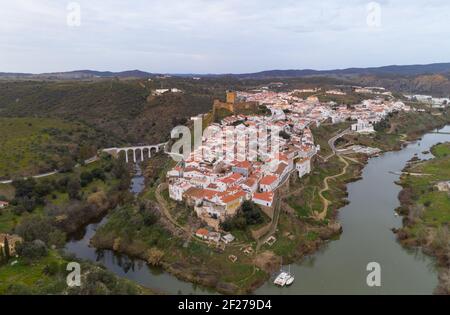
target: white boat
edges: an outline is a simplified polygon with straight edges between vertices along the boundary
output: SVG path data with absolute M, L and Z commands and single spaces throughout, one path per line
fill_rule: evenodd
M 281 270 L 277 277 L 275 278 L 274 283 L 274 284 L 279 286 L 282 287 L 291 285 L 294 281 L 295 280 L 294 276 L 290 273 L 290 265 L 289 268 L 289 272 L 286 272 L 281 269 Z
M 275 278 L 274 283 L 274 284 L 282 287 L 285 286 L 290 277 L 291 276 L 287 273 L 283 271 Z
M 290 275 L 288 279 L 285 284 L 287 286 L 291 285 L 294 281 L 295 280 L 294 276 Z
M 291 273 L 290 270 L 290 266 L 289 264 L 288 279 L 286 280 L 286 284 L 284 285 L 289 286 L 294 282 L 295 278 Z

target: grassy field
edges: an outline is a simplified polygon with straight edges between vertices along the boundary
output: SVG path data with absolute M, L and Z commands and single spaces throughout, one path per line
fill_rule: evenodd
M 432 152 L 437 157 L 429 161 L 415 163 L 408 167 L 408 172 L 430 174 L 425 176 L 403 176 L 401 181 L 403 186 L 411 190 L 412 199 L 410 202 L 410 207 L 418 207 L 422 210 L 417 219 L 417 223 L 425 227 L 431 227 L 436 228 L 450 222 L 450 196 L 448 192 L 443 192 L 439 191 L 434 187 L 439 181 L 450 181 L 450 151 L 450 142 L 434 146 Z
M 426 161 L 419 161 L 413 162 L 404 170 L 408 172 L 427 174 L 423 176 L 403 175 L 400 182 L 403 188 L 399 196 L 401 202 L 401 206 L 398 210 L 404 217 L 404 227 L 397 232 L 398 239 L 405 245 L 409 247 L 414 247 L 419 246 L 427 253 L 435 257 L 437 262 L 439 273 L 439 284 L 435 291 L 438 294 L 450 294 L 450 286 L 448 264 L 448 258 L 450 254 L 450 235 L 448 225 L 450 221 L 450 191 L 438 191 L 436 184 L 442 181 L 450 181 L 450 142 L 433 146 L 432 151 L 436 158 Z
M 51 264 L 55 264 L 59 265 L 68 263 L 64 259 L 55 252 L 53 250 L 48 256 L 41 259 L 30 264 L 18 259 L 16 264 L 13 265 L 9 264 L 0 267 L 0 294 L 9 293 L 8 288 L 12 285 L 18 285 L 28 289 L 29 293 L 50 294 L 56 294 L 62 292 L 67 286 L 64 278 L 51 276 L 44 272 L 45 267 Z
M 59 168 L 62 161 L 66 157 L 74 159 L 83 157 L 82 149 L 87 159 L 95 154 L 96 149 L 94 144 L 97 140 L 94 132 L 81 124 L 68 122 L 56 119 L 32 118 L 0 118 L 0 148 L 0 178 L 8 179 L 12 177 L 21 176 L 28 176 L 51 171 Z
M 446 144 L 434 146 L 431 150 L 431 153 L 437 158 L 444 158 L 450 156 L 450 145 Z

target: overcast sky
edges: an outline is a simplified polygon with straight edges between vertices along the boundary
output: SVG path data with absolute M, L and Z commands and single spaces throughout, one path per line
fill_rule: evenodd
M 29 72 L 36 73 L 88 69 L 116 71 L 134 69 L 162 73 L 241 73 L 272 69 L 326 69 L 377 66 L 395 64 L 422 64 L 438 62 L 450 62 L 450 0 L 380 0 L 375 4 L 361 0 L 148 0 L 81 0 L 77 1 L 51 0 L 0 0 L 0 72 Z

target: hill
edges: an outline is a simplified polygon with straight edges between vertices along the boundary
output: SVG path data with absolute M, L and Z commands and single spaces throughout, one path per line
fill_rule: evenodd
M 363 76 L 367 75 L 388 76 L 415 76 L 423 74 L 437 74 L 450 73 L 450 63 L 434 63 L 436 64 L 420 65 L 393 65 L 380 67 L 358 68 L 337 69 L 331 70 L 314 70 L 310 69 L 298 70 L 272 70 L 253 73 L 232 75 L 241 78 L 290 78 L 321 75 L 334 76 Z
M 200 83 L 193 80 L 175 78 L 170 80 L 125 80 L 109 79 L 85 81 L 0 81 L 0 117 L 33 117 L 62 119 L 71 122 L 80 122 L 105 136 L 106 145 L 111 146 L 130 144 L 147 143 L 152 144 L 167 141 L 173 126 L 186 123 L 190 117 L 201 113 L 208 112 L 212 107 L 213 99 L 223 97 L 229 84 L 225 81 L 214 81 L 204 80 Z M 169 93 L 159 96 L 152 96 L 152 91 L 162 86 L 181 89 L 183 93 Z
M 0 148 L 0 179 L 7 179 L 18 176 L 29 176 L 52 171 L 58 169 L 70 168 L 74 166 L 77 161 L 85 160 L 95 155 L 97 148 L 102 146 L 104 139 L 102 135 L 87 127 L 80 123 L 71 123 L 56 119 L 34 118 L 0 118 Z

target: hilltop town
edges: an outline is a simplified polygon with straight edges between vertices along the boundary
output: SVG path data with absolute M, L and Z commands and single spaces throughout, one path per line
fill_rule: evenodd
M 350 120 L 355 122 L 351 125 L 351 131 L 358 133 L 375 133 L 374 126 L 391 113 L 403 111 L 408 112 L 412 108 L 400 101 L 396 101 L 388 91 L 381 94 L 390 96 L 388 101 L 383 98 L 368 99 L 354 106 L 338 105 L 332 102 L 322 103 L 314 96 L 309 96 L 306 100 L 298 96 L 303 90 L 295 90 L 288 92 L 263 91 L 259 92 L 227 92 L 227 102 L 214 102 L 214 108 L 226 108 L 232 112 L 264 105 L 270 110 L 271 115 L 236 114 L 223 118 L 219 123 L 213 123 L 206 128 L 200 145 L 185 159 L 168 172 L 170 198 L 179 202 L 184 202 L 194 209 L 198 217 L 210 228 L 216 232 L 221 230 L 221 225 L 226 219 L 234 217 L 244 201 L 251 201 L 258 205 L 268 216 L 272 217 L 277 188 L 283 184 L 291 175 L 301 178 L 311 172 L 312 160 L 321 148 L 315 143 L 311 128 L 319 127 L 325 120 L 335 124 Z M 372 88 L 364 88 L 364 93 L 372 92 Z M 333 90 L 332 94 L 345 93 Z M 317 90 L 305 90 L 309 92 Z

